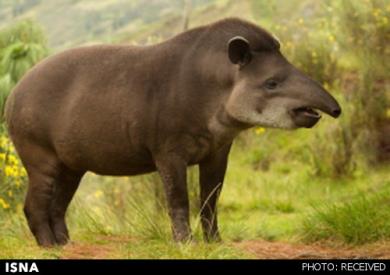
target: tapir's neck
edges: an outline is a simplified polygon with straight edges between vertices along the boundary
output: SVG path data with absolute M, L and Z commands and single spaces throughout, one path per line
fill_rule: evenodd
M 192 106 L 182 112 L 188 112 L 188 116 L 193 117 L 197 116 L 197 120 L 206 123 L 208 129 L 213 137 L 213 142 L 215 147 L 219 147 L 227 143 L 231 143 L 234 138 L 242 131 L 252 126 L 238 121 L 227 112 L 224 106 L 231 93 L 234 84 L 235 72 L 235 67 L 229 60 L 226 46 L 229 39 L 224 37 L 217 39 L 212 34 L 216 32 L 210 32 L 205 28 L 200 28 L 180 35 L 172 39 L 172 41 L 176 47 L 175 53 L 180 65 L 175 63 L 174 69 L 180 68 L 175 74 L 175 88 L 179 88 L 180 94 L 186 94 L 186 97 L 177 97 L 177 100 L 185 99 L 183 106 Z M 172 44 L 164 43 L 157 46 L 163 54 L 171 55 Z M 189 47 L 189 41 L 196 41 L 191 45 Z M 192 112 L 196 109 L 196 115 Z M 173 58 L 167 58 L 169 61 Z
M 242 131 L 252 127 L 251 125 L 239 121 L 231 116 L 222 105 L 209 122 L 208 126 L 209 130 L 212 134 L 214 139 L 214 146 L 218 147 L 228 143 L 231 143 L 236 136 Z

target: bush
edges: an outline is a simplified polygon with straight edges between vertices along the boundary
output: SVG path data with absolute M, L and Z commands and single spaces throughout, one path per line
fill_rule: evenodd
M 20 78 L 36 63 L 49 53 L 45 45 L 46 41 L 41 28 L 36 24 L 28 20 L 22 21 L 7 28 L 0 30 L 0 112 L 1 118 L 0 123 L 2 123 L 2 115 L 5 103 L 9 93 Z M 21 203 L 24 192 L 27 175 L 4 128 L 4 124 L 0 124 L 0 211 L 15 211 Z
M 390 6 L 384 1 L 379 0 L 371 1 L 331 1 L 322 5 L 308 1 L 301 2 L 295 6 L 300 11 L 288 16 L 287 10 L 272 0 L 275 17 L 281 18 L 276 25 L 272 23 L 276 20 L 265 17 L 265 22 L 269 29 L 281 39 L 282 51 L 294 64 L 314 79 L 318 81 L 329 91 L 337 91 L 335 95 L 341 104 L 343 113 L 338 121 L 334 121 L 326 127 L 318 127 L 313 135 L 307 135 L 303 137 L 301 151 L 306 152 L 297 158 L 308 162 L 312 167 L 315 175 L 336 177 L 347 176 L 364 169 L 376 163 L 378 158 L 379 138 L 380 124 L 387 120 L 386 113 L 390 111 L 388 100 L 389 96 L 388 83 L 386 75 L 390 68 L 387 56 L 390 52 L 388 41 L 390 37 L 390 24 L 386 14 L 390 10 Z M 304 18 L 298 14 L 305 14 Z
M 42 59 L 48 54 L 48 50 L 46 46 L 46 40 L 39 25 L 31 21 L 27 20 L 18 23 L 2 30 L 0 30 L 0 112 L 3 112 L 5 101 L 8 95 L 14 86 L 23 75 L 36 63 Z
M 347 144 L 348 150 L 352 155 L 351 161 L 355 159 L 365 160 L 359 162 L 368 165 L 376 164 L 378 158 L 379 138 L 380 124 L 386 120 L 386 109 L 389 105 L 388 99 L 389 95 L 387 73 L 390 69 L 388 59 L 384 58 L 390 54 L 390 48 L 387 42 L 390 37 L 390 23 L 387 14 L 390 10 L 390 7 L 386 1 L 379 0 L 369 1 L 352 1 L 339 1 L 333 3 L 334 11 L 336 15 L 335 19 L 340 27 L 337 34 L 343 51 L 354 56 L 350 62 L 355 63 L 355 84 L 345 83 L 351 90 L 346 92 L 346 98 L 353 107 L 350 111 L 347 122 L 342 129 L 349 134 L 351 141 Z

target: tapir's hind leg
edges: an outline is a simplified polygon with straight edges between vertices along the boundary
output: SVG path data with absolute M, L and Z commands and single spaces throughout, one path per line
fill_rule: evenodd
M 65 168 L 63 168 L 60 175 L 59 179 L 56 183 L 50 207 L 50 222 L 51 228 L 54 234 L 56 241 L 57 245 L 63 245 L 67 243 L 69 239 L 69 235 L 65 220 L 65 214 L 68 207 L 72 199 L 74 194 L 78 187 L 83 173 L 76 173 Z
M 67 168 L 57 157 L 54 152 L 38 145 L 30 144 L 20 144 L 16 142 L 15 144 L 24 165 L 27 171 L 29 180 L 29 184 L 25 202 L 24 211 L 30 228 L 39 245 L 42 246 L 50 246 L 67 243 L 68 238 L 68 234 L 65 222 L 65 212 L 76 190 L 83 173 L 74 172 Z
M 27 194 L 25 201 L 24 211 L 31 231 L 35 237 L 37 242 L 41 246 L 52 246 L 56 244 L 56 240 L 50 225 L 49 210 L 53 195 L 56 178 L 54 175 L 57 171 L 44 171 L 37 168 L 28 167 L 27 169 L 29 177 L 29 184 Z

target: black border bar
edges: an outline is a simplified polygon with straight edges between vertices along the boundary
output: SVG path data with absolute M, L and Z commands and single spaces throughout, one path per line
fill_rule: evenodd
M 6 260 L 0 260 L 0 274 L 26 274 L 26 271 L 33 274 L 65 274 L 69 275 L 76 274 L 134 274 L 156 272 L 161 275 L 166 273 L 171 274 L 177 272 L 183 274 L 194 273 L 200 275 L 213 274 L 217 275 L 221 274 L 225 275 L 230 274 L 242 275 L 247 274 L 316 274 L 320 273 L 341 274 L 356 273 L 365 274 L 369 273 L 376 274 L 390 274 L 390 260 L 351 260 L 347 259 L 343 260 L 21 260 L 8 259 Z

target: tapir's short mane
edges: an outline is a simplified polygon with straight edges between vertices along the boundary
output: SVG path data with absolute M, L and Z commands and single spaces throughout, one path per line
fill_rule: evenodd
M 210 24 L 193 29 L 176 36 L 185 39 L 188 43 L 188 40 L 197 40 L 201 45 L 198 46 L 215 47 L 227 47 L 227 44 L 230 39 L 236 36 L 241 36 L 248 40 L 252 50 L 255 51 L 272 51 L 281 49 L 278 41 L 274 36 L 264 29 L 250 22 L 237 18 L 227 18 Z

